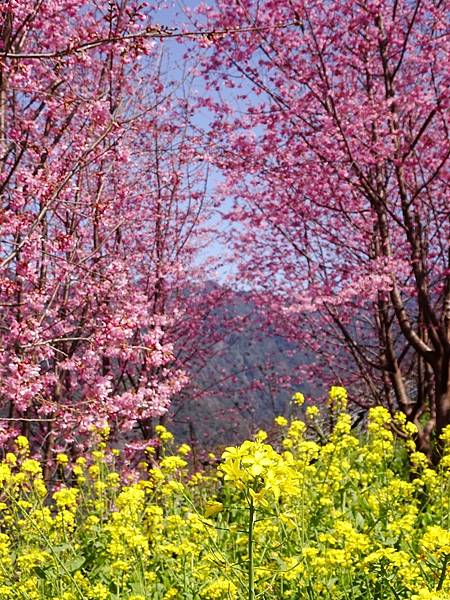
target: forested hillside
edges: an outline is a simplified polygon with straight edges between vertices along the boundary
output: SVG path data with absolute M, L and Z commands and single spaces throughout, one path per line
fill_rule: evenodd
M 307 348 L 299 348 L 263 326 L 267 318 L 262 307 L 255 305 L 249 292 L 233 292 L 227 296 L 228 304 L 210 316 L 216 330 L 223 330 L 225 314 L 227 322 L 233 322 L 236 329 L 222 332 L 207 363 L 197 365 L 191 374 L 190 383 L 173 401 L 165 421 L 178 436 L 192 443 L 197 443 L 203 448 L 241 441 L 253 433 L 259 428 L 272 427 L 274 418 L 278 415 L 288 415 L 291 395 L 300 389 L 309 395 L 311 391 L 318 392 L 320 386 L 315 386 L 308 381 L 306 367 L 313 359 Z

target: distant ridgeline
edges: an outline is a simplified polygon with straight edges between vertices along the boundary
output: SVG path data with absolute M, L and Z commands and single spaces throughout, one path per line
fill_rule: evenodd
M 287 414 L 292 393 L 300 388 L 306 395 L 313 391 L 311 385 L 303 384 L 302 369 L 311 359 L 307 352 L 299 349 L 281 337 L 270 333 L 270 329 L 263 326 L 264 316 L 246 292 L 234 292 L 224 309 L 216 309 L 210 317 L 216 328 L 224 327 L 223 323 L 236 317 L 239 321 L 234 328 L 224 331 L 216 346 L 216 351 L 206 363 L 197 365 L 197 369 L 190 373 L 191 383 L 173 402 L 165 421 L 178 438 L 200 447 L 211 447 L 240 442 L 260 428 L 270 428 L 276 415 Z

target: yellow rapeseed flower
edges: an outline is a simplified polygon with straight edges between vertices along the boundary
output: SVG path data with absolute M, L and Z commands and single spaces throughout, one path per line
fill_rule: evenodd
M 292 399 L 292 400 L 296 405 L 301 406 L 302 406 L 305 400 L 305 399 L 304 395 L 301 392 L 297 392 L 293 394 Z
M 342 411 L 346 409 L 348 400 L 347 392 L 345 388 L 341 386 L 332 386 L 329 391 L 328 404 L 331 410 L 336 411 Z
M 69 461 L 69 457 L 64 453 L 58 453 L 56 459 L 57 463 L 62 466 L 66 466 L 67 465 Z
M 15 442 L 17 447 L 21 450 L 25 450 L 29 449 L 29 443 L 28 439 L 24 436 L 23 435 L 19 435 L 16 439 Z

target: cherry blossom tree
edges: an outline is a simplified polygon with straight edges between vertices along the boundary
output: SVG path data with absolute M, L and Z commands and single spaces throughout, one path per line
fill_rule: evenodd
M 127 431 L 165 413 L 173 395 L 187 383 L 186 374 L 175 358 L 171 333 L 186 304 L 174 293 L 194 277 L 193 260 L 199 251 L 205 231 L 204 174 L 198 142 L 189 127 L 191 109 L 174 84 L 166 83 L 163 71 L 162 42 L 154 38 L 162 31 L 157 25 L 157 6 L 131 0 L 120 0 L 104 3 L 76 0 L 52 2 L 13 0 L 3 3 L 0 21 L 0 177 L 2 210 L 0 220 L 0 366 L 1 437 L 3 442 L 20 432 L 32 438 L 35 449 L 40 449 L 48 462 L 61 447 L 78 454 L 88 444 L 92 431 L 107 425 L 115 432 Z
M 213 160 L 227 177 L 221 195 L 235 200 L 227 215 L 229 226 L 236 228 L 236 256 L 240 263 L 240 278 L 254 285 L 260 302 L 271 308 L 271 326 L 315 352 L 318 359 L 304 374 L 335 382 L 340 377 L 352 386 L 352 398 L 363 407 L 375 402 L 402 409 L 419 428 L 423 448 L 429 448 L 431 436 L 450 423 L 450 214 L 448 198 L 449 164 L 449 66 L 448 3 L 441 0 L 375 0 L 367 2 L 308 0 L 219 0 L 200 8 L 200 18 L 207 20 L 209 29 L 242 31 L 228 35 L 213 35 L 204 41 L 203 73 L 211 94 L 201 103 L 217 115 L 210 133 Z

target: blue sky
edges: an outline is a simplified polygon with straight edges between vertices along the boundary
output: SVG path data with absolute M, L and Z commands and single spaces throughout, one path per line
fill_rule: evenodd
M 190 30 L 196 30 L 195 25 L 184 12 L 194 9 L 200 4 L 200 0 L 176 0 L 166 8 L 158 11 L 158 24 L 179 29 L 183 28 L 187 25 Z M 186 43 L 181 43 L 175 39 L 165 38 L 164 43 L 164 63 L 167 67 L 169 79 L 183 79 L 186 64 L 183 56 L 186 51 Z M 220 239 L 220 237 L 215 236 L 202 253 L 200 258 L 211 257 L 223 259 L 229 250 Z M 193 123 L 199 128 L 205 130 L 209 129 L 211 115 L 206 110 L 197 112 Z M 235 270 L 232 264 L 229 263 L 217 269 L 216 278 L 220 281 L 225 281 Z M 214 188 L 221 180 L 220 173 L 210 168 L 208 183 L 208 194 L 214 194 Z M 205 94 L 202 81 L 198 78 L 193 82 L 192 91 Z M 210 221 L 213 226 L 223 231 L 225 226 L 219 216 Z M 231 208 L 229 203 L 227 208 Z

